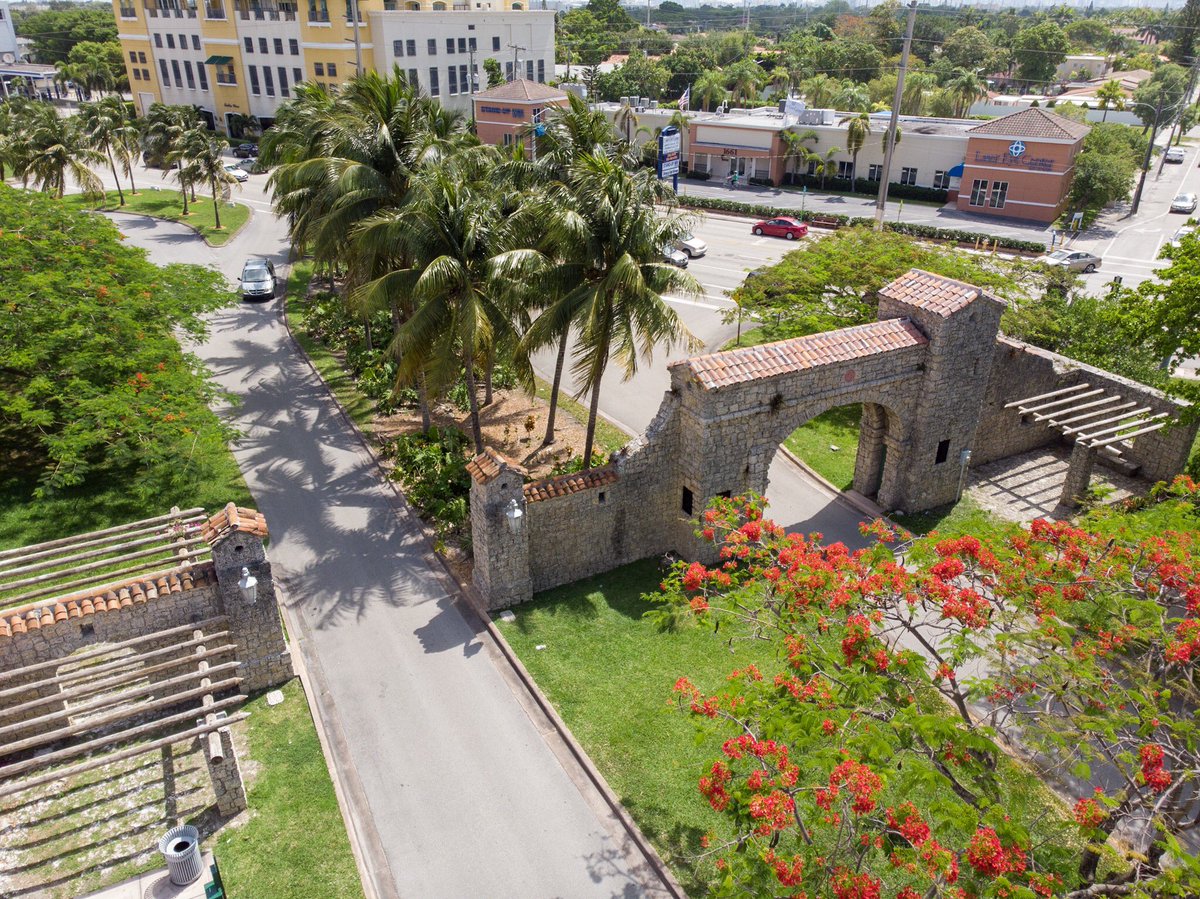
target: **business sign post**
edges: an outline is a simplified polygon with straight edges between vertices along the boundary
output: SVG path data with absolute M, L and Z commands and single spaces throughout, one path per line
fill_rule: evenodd
M 658 149 L 657 174 L 659 178 L 671 177 L 673 181 L 673 188 L 678 192 L 678 178 L 681 157 L 682 135 L 677 126 L 668 126 L 661 131 L 658 138 Z

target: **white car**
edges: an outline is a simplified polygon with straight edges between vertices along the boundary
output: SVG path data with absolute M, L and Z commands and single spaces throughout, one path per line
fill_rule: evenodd
M 1101 258 L 1088 252 L 1061 248 L 1051 252 L 1039 260 L 1047 265 L 1065 268 L 1071 271 L 1090 273 L 1096 271 L 1101 265 Z
M 238 165 L 233 163 L 225 163 L 224 166 L 226 172 L 234 178 L 237 182 L 242 183 L 247 181 L 249 177 L 248 173 Z
M 1192 225 L 1183 225 L 1175 232 L 1168 244 L 1168 246 L 1175 248 L 1179 247 L 1186 236 L 1196 231 L 1196 226 Z
M 1185 153 L 1184 148 L 1176 147 L 1165 150 L 1164 157 L 1165 163 L 1183 163 L 1185 160 Z
M 696 258 L 704 256 L 707 251 L 707 245 L 705 241 L 691 234 L 688 234 L 674 242 L 675 248 L 687 254 L 688 258 Z
M 1196 211 L 1198 202 L 1196 193 L 1185 193 L 1179 195 L 1174 198 L 1170 206 L 1170 212 L 1175 213 L 1182 213 L 1189 214 Z

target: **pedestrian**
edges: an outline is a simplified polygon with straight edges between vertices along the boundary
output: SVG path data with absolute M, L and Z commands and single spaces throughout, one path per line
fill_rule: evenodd
M 739 175 L 736 171 L 731 174 L 731 181 L 732 187 L 736 189 L 738 186 Z

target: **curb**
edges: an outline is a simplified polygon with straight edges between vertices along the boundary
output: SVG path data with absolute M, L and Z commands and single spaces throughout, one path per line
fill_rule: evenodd
M 591 785 L 595 788 L 666 890 L 675 899 L 688 899 L 685 893 L 651 844 L 632 819 L 588 756 L 519 660 L 482 605 L 472 586 L 462 583 L 442 558 L 433 549 L 433 532 L 417 514 L 393 481 L 382 478 L 395 504 L 395 512 L 410 520 L 422 536 L 422 551 L 432 570 L 439 576 L 450 581 L 457 589 L 446 592 L 462 610 L 469 613 L 467 622 L 488 633 L 519 683 L 525 688 L 537 707 L 545 716 L 576 762 Z M 364 451 L 378 469 L 383 470 L 371 443 L 350 416 L 321 376 L 293 333 L 287 319 L 286 294 L 276 311 L 292 343 L 321 385 L 342 418 L 358 439 Z
M 236 238 L 243 228 L 249 224 L 254 216 L 254 209 L 247 204 L 238 204 L 243 206 L 249 211 L 246 221 L 234 232 L 229 233 L 228 239 L 222 244 L 213 244 L 208 239 L 197 227 L 186 221 L 179 219 L 166 218 L 142 212 L 130 211 L 121 208 L 109 209 L 89 209 L 85 211 L 101 214 L 107 213 L 123 215 L 182 225 L 190 230 L 205 243 L 208 248 L 219 250 L 224 249 Z M 145 190 L 159 190 L 156 188 L 145 188 Z M 234 201 L 230 201 L 231 206 Z

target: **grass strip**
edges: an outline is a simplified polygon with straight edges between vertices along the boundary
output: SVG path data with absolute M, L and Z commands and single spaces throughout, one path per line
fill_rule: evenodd
M 221 246 L 228 242 L 243 227 L 250 217 L 250 207 L 235 203 L 222 203 L 220 207 L 222 229 L 216 230 L 212 199 L 198 193 L 195 200 L 189 202 L 189 216 L 183 217 L 180 191 L 143 187 L 136 194 L 125 190 L 125 205 L 121 207 L 117 191 L 107 191 L 103 200 L 81 194 L 67 194 L 62 202 L 80 209 L 100 211 L 115 211 L 145 215 L 185 224 L 193 228 L 212 246 Z
M 603 417 L 597 416 L 595 440 L 604 453 L 612 453 L 624 447 L 632 436 Z M 558 409 L 571 416 L 582 426 L 586 427 L 588 419 L 588 409 L 563 390 L 559 391 Z M 540 378 L 535 378 L 535 394 L 548 403 L 551 395 L 551 385 Z

